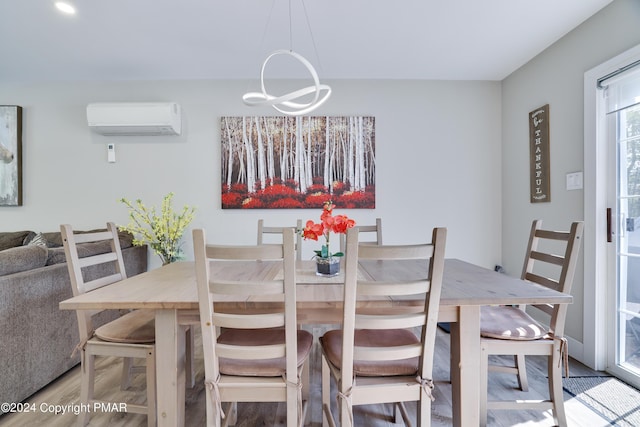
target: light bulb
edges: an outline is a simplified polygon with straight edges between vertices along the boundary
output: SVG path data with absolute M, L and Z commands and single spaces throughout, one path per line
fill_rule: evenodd
M 56 8 L 60 11 L 67 14 L 75 14 L 76 12 L 75 7 L 71 4 L 67 2 L 60 1 L 56 1 L 55 4 Z

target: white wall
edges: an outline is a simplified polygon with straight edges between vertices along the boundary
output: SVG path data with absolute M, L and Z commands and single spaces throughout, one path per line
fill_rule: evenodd
M 502 248 L 504 266 L 509 274 L 519 275 L 531 221 L 537 218 L 543 219 L 544 225 L 558 229 L 567 229 L 571 221 L 584 219 L 583 191 L 567 191 L 565 187 L 567 173 L 583 170 L 584 111 L 583 80 L 586 71 L 640 42 L 640 3 L 636 0 L 616 0 L 503 81 L 502 96 L 503 127 L 502 142 L 503 165 Z M 537 107 L 550 103 L 551 197 L 551 203 L 530 204 L 529 197 L 528 113 Z M 569 310 L 566 332 L 580 344 L 590 331 L 583 332 L 583 264 L 581 256 L 573 287 L 574 302 Z M 571 355 L 580 359 L 581 349 L 571 345 Z M 592 225 L 586 224 L 586 231 L 593 229 Z M 594 190 L 588 186 L 585 191 Z
M 56 231 L 61 223 L 70 223 L 79 228 L 101 227 L 108 219 L 120 224 L 127 222 L 127 209 L 117 201 L 120 197 L 141 198 L 149 205 L 159 205 L 162 196 L 170 191 L 175 192 L 175 206 L 195 205 L 198 209 L 193 226 L 206 228 L 210 239 L 225 243 L 252 244 L 255 240 L 257 219 L 262 217 L 272 224 L 294 224 L 296 218 L 318 220 L 319 210 L 222 210 L 220 206 L 220 177 L 219 118 L 224 115 L 276 115 L 272 109 L 252 109 L 241 103 L 241 96 L 250 86 L 245 81 L 181 81 L 177 82 L 81 82 L 11 85 L 0 83 L 3 103 L 23 106 L 24 207 L 0 207 L 0 230 L 31 229 L 41 231 Z M 343 211 L 364 224 L 378 217 L 383 217 L 384 238 L 388 243 L 415 241 L 428 237 L 433 226 L 448 226 L 447 256 L 462 258 L 491 268 L 501 260 L 501 144 L 501 91 L 499 82 L 381 81 L 332 81 L 333 96 L 316 115 L 373 115 L 376 120 L 377 190 L 375 210 Z M 86 124 L 85 109 L 88 103 L 104 101 L 175 101 L 182 105 L 184 117 L 182 137 L 107 137 L 91 133 Z M 116 164 L 106 163 L 106 143 L 116 143 Z M 184 246 L 191 257 L 190 229 Z M 151 256 L 152 267 L 158 265 L 157 256 Z

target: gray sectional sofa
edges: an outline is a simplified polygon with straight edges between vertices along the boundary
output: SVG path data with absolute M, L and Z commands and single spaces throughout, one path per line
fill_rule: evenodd
M 59 310 L 58 302 L 73 297 L 60 233 L 37 233 L 30 231 L 0 233 L 0 402 L 18 402 L 22 401 L 79 363 L 79 356 L 69 357 L 79 341 L 76 312 Z M 127 275 L 132 276 L 147 270 L 147 246 L 132 246 L 132 236 L 127 233 L 119 233 Z M 81 257 L 108 251 L 108 247 L 98 243 L 85 243 L 78 249 Z M 86 269 L 86 274 L 96 276 L 104 274 L 105 266 Z M 119 313 L 102 313 L 99 323 L 114 319 Z

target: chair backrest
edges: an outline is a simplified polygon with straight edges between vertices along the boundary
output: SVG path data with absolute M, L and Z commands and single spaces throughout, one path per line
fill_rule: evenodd
M 72 290 L 74 296 L 80 295 L 127 278 L 124 262 L 116 225 L 112 222 L 108 222 L 106 231 L 100 231 L 88 233 L 74 234 L 72 226 L 67 224 L 60 225 L 61 233 Z M 77 311 L 81 340 L 89 336 L 93 330 L 91 318 L 97 312 L 85 311 Z M 103 244 L 108 252 L 84 257 L 80 257 L 78 245 L 83 243 Z M 94 266 L 92 274 L 88 274 L 85 269 Z
M 375 225 L 358 225 L 360 231 L 359 236 L 359 243 L 362 244 L 366 243 L 376 245 L 383 245 L 382 234 L 382 223 L 381 218 L 376 218 Z M 340 250 L 344 253 L 346 246 L 346 234 L 340 234 Z M 367 236 L 366 239 L 361 238 L 364 232 Z
M 257 241 L 257 245 L 261 245 L 271 243 L 272 239 L 264 238 L 270 235 L 278 235 L 277 240 L 272 240 L 276 243 L 281 243 L 283 231 L 286 227 L 266 226 L 265 227 L 263 219 L 259 219 L 258 222 Z M 302 258 L 302 236 L 301 232 L 302 228 L 302 220 L 298 219 L 296 222 L 296 259 L 301 260 Z
M 415 357 L 420 357 L 418 374 L 423 378 L 432 378 L 433 357 L 444 266 L 444 256 L 446 237 L 446 228 L 437 228 L 433 230 L 432 239 L 429 243 L 409 245 L 385 245 L 358 244 L 359 227 L 355 227 L 347 231 L 344 300 L 343 331 L 343 349 L 341 373 L 344 388 L 349 388 L 344 384 L 353 377 L 353 360 L 368 360 L 372 361 L 399 360 Z M 355 329 L 408 329 L 413 331 L 416 327 L 420 328 L 420 342 L 412 346 L 390 347 L 362 347 L 354 346 Z M 424 305 L 421 310 L 411 309 L 405 313 L 386 314 L 372 310 L 356 311 L 357 300 L 373 296 L 401 297 L 424 294 Z M 402 271 L 394 271 L 380 281 L 369 281 L 358 277 L 358 264 L 371 261 L 379 271 L 385 271 L 384 260 L 403 260 L 424 263 L 424 274 L 420 277 L 402 277 Z
M 555 231 L 542 229 L 542 220 L 534 220 L 532 224 L 521 278 L 564 293 L 571 293 L 572 286 L 584 227 L 583 221 L 573 222 L 569 231 Z M 533 305 L 551 317 L 550 324 L 550 331 L 560 336 L 563 332 L 568 304 L 558 304 L 556 305 Z
M 293 227 L 283 229 L 283 240 L 281 244 L 273 244 L 253 246 L 227 246 L 207 244 L 205 231 L 201 229 L 193 229 L 193 236 L 195 263 L 205 364 L 206 381 L 216 381 L 220 374 L 218 357 L 235 359 L 254 360 L 286 357 L 286 380 L 297 384 L 297 354 L 296 283 L 294 237 L 295 231 Z M 243 346 L 217 343 L 216 328 L 245 329 L 265 329 L 285 327 L 286 345 L 267 345 Z M 258 296 L 266 296 L 285 303 L 282 307 L 275 307 L 272 312 L 256 314 L 245 311 L 233 314 L 216 312 L 215 295 L 222 298 L 226 295 Z M 275 280 L 266 280 L 261 277 L 225 277 L 216 261 L 262 263 L 268 268 L 274 262 L 282 264 L 283 277 Z M 255 270 L 247 267 L 246 271 Z

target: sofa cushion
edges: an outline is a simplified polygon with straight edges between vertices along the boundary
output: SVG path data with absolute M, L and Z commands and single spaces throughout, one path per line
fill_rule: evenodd
M 23 245 L 32 245 L 41 246 L 45 248 L 49 247 L 48 246 L 48 242 L 44 237 L 42 233 L 37 233 L 33 232 L 35 233 L 30 233 L 25 239 L 23 243 Z
M 0 251 L 11 248 L 22 246 L 25 238 L 32 232 L 30 231 L 18 231 L 16 232 L 4 232 L 0 233 Z
M 26 246 L 20 246 L 0 251 L 0 276 L 29 270 L 39 268 L 45 266 L 47 259 L 47 248 L 35 245 L 30 245 Z
M 79 258 L 83 258 L 95 255 L 106 253 L 111 251 L 110 241 L 100 241 L 98 242 L 92 242 L 82 243 L 77 245 L 78 255 Z M 63 247 L 55 247 L 50 249 L 49 250 L 46 265 L 51 265 L 66 262 L 66 256 Z

